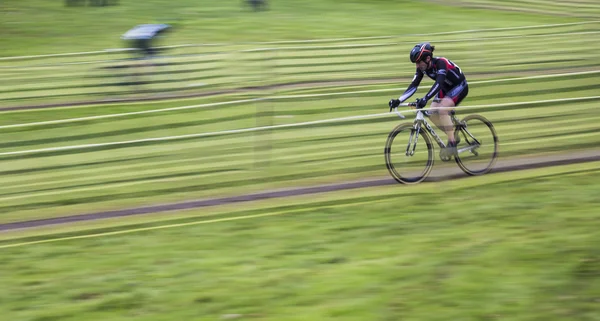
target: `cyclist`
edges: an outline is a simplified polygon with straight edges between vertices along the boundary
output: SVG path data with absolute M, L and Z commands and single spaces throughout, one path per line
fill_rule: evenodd
M 392 99 L 389 103 L 390 109 L 397 107 L 413 95 L 416 91 L 424 75 L 426 75 L 435 81 L 428 93 L 422 98 L 416 100 L 416 108 L 420 109 L 426 106 L 429 100 L 435 97 L 435 101 L 431 103 L 431 108 L 436 109 L 438 113 L 432 113 L 430 116 L 435 125 L 446 133 L 448 137 L 447 153 L 455 153 L 457 144 L 454 135 L 454 127 L 451 120 L 450 113 L 452 109 L 437 109 L 439 108 L 451 108 L 459 105 L 462 100 L 468 95 L 468 84 L 461 68 L 451 61 L 443 57 L 433 57 L 433 52 L 436 48 L 429 43 L 425 42 L 414 46 L 410 53 L 410 58 L 411 62 L 416 64 L 416 72 L 412 82 L 404 93 L 397 99 Z

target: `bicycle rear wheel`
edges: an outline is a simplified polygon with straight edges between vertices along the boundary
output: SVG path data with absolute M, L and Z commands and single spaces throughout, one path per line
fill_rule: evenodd
M 463 119 L 455 132 L 456 139 L 461 141 L 457 147 L 457 153 L 455 156 L 456 163 L 464 172 L 470 175 L 481 175 L 490 172 L 497 161 L 498 153 L 498 138 L 496 132 L 492 123 L 484 117 L 479 115 L 469 115 Z
M 387 139 L 384 152 L 386 164 L 389 172 L 394 179 L 400 183 L 405 184 L 415 184 L 424 180 L 429 174 L 433 166 L 434 158 L 433 148 L 430 138 L 423 129 L 415 130 L 413 124 L 401 124 L 392 130 Z

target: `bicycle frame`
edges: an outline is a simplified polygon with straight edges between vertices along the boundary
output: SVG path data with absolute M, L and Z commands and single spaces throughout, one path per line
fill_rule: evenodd
M 430 115 L 433 112 L 425 110 L 417 110 L 416 117 L 414 121 L 414 125 L 413 130 L 411 134 L 407 148 L 407 156 L 411 156 L 414 155 L 414 151 L 418 138 L 419 132 L 424 124 L 426 130 L 434 139 L 438 144 L 440 148 L 446 148 L 446 144 L 442 140 L 437 134 L 430 124 L 426 121 L 425 117 Z M 399 112 L 396 107 L 394 110 L 400 118 L 404 119 L 407 118 Z M 414 134 L 414 144 L 412 149 L 410 152 L 410 146 L 413 139 Z M 399 106 L 410 106 L 410 104 L 402 104 Z
M 417 110 L 412 132 L 409 140 L 406 151 L 406 156 L 413 156 L 417 143 L 420 130 L 425 125 L 425 131 L 429 133 L 434 139 L 442 150 L 447 147 L 447 146 L 435 131 L 426 119 L 428 117 L 434 112 L 427 110 L 421 110 Z M 466 132 L 465 139 L 467 139 L 466 134 L 476 143 L 474 144 L 469 143 L 469 146 L 464 147 L 457 150 L 457 153 L 462 153 L 466 151 L 471 151 L 478 147 L 480 143 L 467 129 L 466 127 L 461 125 L 454 115 L 450 115 L 454 125 L 458 127 L 457 130 L 460 130 L 464 135 Z M 399 112 L 397 107 L 393 109 L 401 119 L 407 118 Z M 399 106 L 404 106 L 408 107 L 413 105 L 410 104 L 402 104 Z M 411 144 L 413 145 L 411 151 Z

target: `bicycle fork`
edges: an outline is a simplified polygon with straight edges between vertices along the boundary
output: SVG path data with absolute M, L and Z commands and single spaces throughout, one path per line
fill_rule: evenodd
M 411 132 L 405 155 L 408 156 L 413 156 L 416 148 L 416 143 L 417 145 L 420 130 L 420 126 L 419 124 L 415 124 L 411 130 Z M 411 146 L 412 144 L 412 148 L 411 150 Z

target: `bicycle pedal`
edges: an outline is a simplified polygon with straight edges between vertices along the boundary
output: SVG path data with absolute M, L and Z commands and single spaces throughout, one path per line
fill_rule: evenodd
M 440 152 L 439 156 L 441 161 L 446 162 L 450 161 L 452 159 L 452 155 L 448 155 L 444 152 L 446 151 L 440 151 Z

